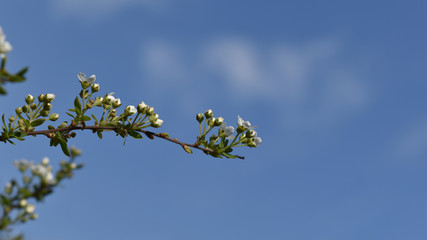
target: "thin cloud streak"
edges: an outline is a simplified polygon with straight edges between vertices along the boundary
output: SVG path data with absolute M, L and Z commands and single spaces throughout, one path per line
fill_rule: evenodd
M 144 46 L 141 54 L 144 70 L 155 81 L 151 81 L 152 87 L 161 86 L 165 88 L 169 87 L 175 91 L 193 85 L 204 76 L 215 76 L 219 81 L 214 84 L 226 94 L 233 96 L 242 101 L 264 102 L 275 107 L 280 116 L 293 128 L 298 127 L 317 127 L 330 124 L 365 106 L 369 101 L 370 94 L 368 85 L 363 81 L 361 71 L 356 63 L 345 64 L 339 56 L 342 50 L 341 44 L 333 39 L 320 40 L 298 45 L 283 43 L 267 47 L 258 46 L 247 39 L 226 37 L 213 40 L 202 45 L 188 49 L 173 43 L 162 41 L 154 41 Z M 185 102 L 196 102 L 190 94 Z

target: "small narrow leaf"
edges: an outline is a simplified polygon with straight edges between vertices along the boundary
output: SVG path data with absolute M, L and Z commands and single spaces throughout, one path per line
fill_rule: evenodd
M 91 115 L 93 119 L 94 119 L 97 124 L 98 122 L 98 121 L 96 117 L 92 114 Z
M 75 110 L 78 116 L 79 115 L 81 114 L 81 105 L 80 101 L 78 97 L 76 97 L 74 103 Z
M 73 118 L 75 118 L 75 116 L 67 112 L 65 113 Z
M 22 76 L 28 71 L 28 67 L 26 67 L 24 68 L 17 73 L 16 75 L 18 75 Z
M 22 76 L 18 75 L 14 75 L 10 77 L 10 81 L 13 82 L 22 82 L 26 80 L 26 78 Z
M 97 131 L 97 134 L 100 139 L 102 139 L 102 131 Z
M 5 122 L 5 118 L 3 113 L 2 117 L 2 121 L 5 128 L 7 126 Z
M 31 122 L 31 126 L 34 127 L 40 126 L 42 124 L 46 121 L 46 119 L 40 118 L 38 119 L 37 119 Z
M 89 121 L 92 119 L 88 116 L 83 116 L 79 119 L 82 121 Z
M 128 134 L 132 137 L 136 139 L 142 139 L 142 135 L 139 133 L 135 131 L 130 131 Z
M 222 155 L 228 158 L 233 159 L 237 158 L 237 156 L 235 155 L 230 154 L 226 153 L 222 153 Z
M 63 152 L 66 156 L 70 157 L 70 152 L 67 144 L 65 140 L 61 138 L 62 139 L 59 139 L 61 147 L 61 148 Z

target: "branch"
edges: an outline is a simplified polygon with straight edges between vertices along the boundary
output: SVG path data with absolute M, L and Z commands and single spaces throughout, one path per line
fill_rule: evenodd
M 25 132 L 26 135 L 33 135 L 31 136 L 44 135 L 49 137 L 50 133 L 78 130 L 91 130 L 95 132 L 99 130 L 114 131 L 120 129 L 120 127 L 104 126 L 100 126 L 96 125 L 92 126 L 83 126 L 85 125 L 76 126 L 70 125 L 70 126 L 63 128 L 54 129 L 28 132 Z M 202 147 L 197 144 L 191 144 L 179 141 L 175 138 L 169 138 L 166 134 L 162 133 L 157 133 L 145 130 L 140 129 L 138 130 L 134 130 L 143 133 L 149 138 L 154 140 L 154 137 L 161 138 L 181 146 L 184 148 L 189 147 L 203 151 L 205 153 L 217 153 L 213 150 L 208 148 Z M 2 135 L 0 137 L 0 141 L 5 141 L 6 138 Z M 244 156 L 236 156 L 240 159 L 244 159 Z

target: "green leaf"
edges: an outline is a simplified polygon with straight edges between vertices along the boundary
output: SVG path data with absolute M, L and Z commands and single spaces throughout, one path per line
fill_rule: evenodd
M 235 155 L 230 154 L 226 153 L 222 153 L 222 155 L 228 158 L 233 159 L 237 158 L 237 156 Z
M 136 139 L 142 139 L 142 135 L 139 133 L 135 131 L 130 131 L 128 134 L 132 137 Z
M 17 73 L 16 75 L 18 75 L 22 76 L 28 71 L 28 67 L 26 67 L 24 68 Z
M 97 124 L 98 122 L 98 121 L 96 117 L 92 114 L 91 115 L 93 119 L 94 119 Z
M 80 101 L 78 97 L 76 97 L 74 103 L 75 110 L 77 114 L 77 115 L 81 115 L 81 105 Z
M 0 86 L 0 94 L 3 95 L 7 94 L 7 92 L 4 88 Z
M 87 116 L 83 116 L 79 119 L 82 121 L 90 121 L 91 119 L 91 118 Z
M 64 139 L 60 138 L 62 139 L 59 139 L 61 147 L 61 148 L 63 152 L 66 156 L 70 157 L 70 153 L 67 143 Z
M 31 122 L 31 126 L 34 127 L 40 126 L 42 124 L 46 121 L 46 119 L 40 118 L 38 119 L 37 119 Z
M 2 117 L 2 121 L 5 128 L 7 126 L 5 122 L 5 118 L 3 113 Z
M 8 198 L 2 194 L 1 196 L 0 194 L 1 200 L 1 205 L 5 205 L 4 206 L 10 205 L 11 202 L 9 198 Z
M 11 82 L 22 82 L 26 80 L 26 78 L 22 76 L 18 75 L 11 75 L 13 76 L 9 76 L 11 77 L 9 78 Z
M 97 134 L 100 139 L 102 139 L 102 131 L 97 131 Z
M 67 112 L 65 113 L 73 118 L 75 118 L 75 116 Z M 74 112 L 74 111 L 73 110 L 73 112 Z

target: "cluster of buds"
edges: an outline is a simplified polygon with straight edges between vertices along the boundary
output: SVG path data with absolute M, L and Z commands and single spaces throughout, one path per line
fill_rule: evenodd
M 29 220 L 33 220 L 38 217 L 35 211 L 35 205 L 29 201 L 41 201 L 55 189 L 64 178 L 71 178 L 75 170 L 80 168 L 84 165 L 74 163 L 74 158 L 78 156 L 81 152 L 77 148 L 72 148 L 72 157 L 67 161 L 61 161 L 59 169 L 54 174 L 52 165 L 50 165 L 48 157 L 43 158 L 41 162 L 37 164 L 31 161 L 23 160 L 14 161 L 13 165 L 18 169 L 22 176 L 22 182 L 21 184 L 14 180 L 7 183 L 4 189 L 4 193 L 0 194 L 2 201 L 3 214 L 0 218 L 0 230 L 6 229 L 9 225 L 20 222 L 25 222 Z
M 257 136 L 257 132 L 253 129 L 257 127 L 251 126 L 250 121 L 245 121 L 238 115 L 236 134 L 234 137 L 235 130 L 233 126 L 227 126 L 223 118 L 222 117 L 214 118 L 211 108 L 203 113 L 196 114 L 196 119 L 199 123 L 200 134 L 197 138 L 196 144 L 201 145 L 209 149 L 213 150 L 213 152 L 206 152 L 215 157 L 219 157 L 224 156 L 230 158 L 238 157 L 230 154 L 234 147 L 248 146 L 249 147 L 258 147 L 262 142 L 261 138 Z M 214 127 L 219 127 L 217 135 L 213 134 L 207 140 L 207 135 Z
M 140 134 L 135 132 L 147 127 L 151 127 L 158 128 L 163 124 L 163 120 L 159 118 L 158 114 L 154 112 L 154 108 L 149 106 L 142 102 L 135 107 L 134 105 L 127 105 L 121 113 L 117 112 L 122 105 L 121 99 L 114 97 L 114 93 L 105 94 L 103 97 L 99 96 L 93 96 L 93 94 L 99 91 L 100 85 L 95 82 L 97 76 L 91 75 L 88 79 L 84 73 L 79 73 L 77 76 L 82 88 L 78 98 L 77 96 L 74 102 L 74 109 L 70 109 L 71 112 L 66 114 L 73 117 L 72 124 L 77 125 L 92 119 L 95 121 L 95 125 L 100 126 L 117 127 L 116 133 L 123 137 L 130 135 L 137 138 L 141 138 Z M 97 118 L 93 113 L 89 117 L 85 112 L 94 107 L 98 107 L 103 109 L 102 117 Z M 104 130 L 100 129 L 96 131 L 99 137 L 102 138 L 102 133 Z
M 32 162 L 22 159 L 24 160 L 14 161 L 13 163 L 16 168 L 22 173 L 24 174 L 27 170 L 28 169 L 30 170 L 33 177 L 37 177 L 43 183 L 49 185 L 55 185 L 57 182 L 52 172 L 53 169 L 51 165 L 49 165 L 49 159 L 45 156 L 40 164 L 35 164 Z M 24 182 L 25 182 L 29 181 L 30 177 L 24 177 Z
M 48 120 L 52 121 L 56 121 L 60 116 L 56 113 L 51 113 L 52 106 L 51 102 L 55 99 L 55 95 L 51 93 L 47 94 L 42 94 L 37 97 L 38 103 L 35 102 L 35 97 L 29 94 L 25 98 L 26 105 L 24 105 L 15 109 L 16 117 L 12 116 L 8 120 L 12 123 L 11 127 L 14 128 L 16 124 L 16 119 L 20 131 L 25 132 L 30 132 L 34 130 L 34 128 L 42 124 Z

